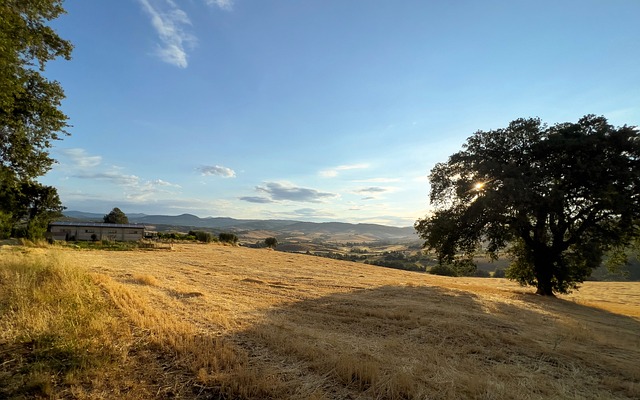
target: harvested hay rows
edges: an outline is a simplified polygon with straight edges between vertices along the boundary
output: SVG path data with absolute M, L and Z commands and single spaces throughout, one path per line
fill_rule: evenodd
M 180 396 L 197 398 L 386 399 L 426 398 L 441 399 L 473 398 L 500 399 L 576 398 L 640 398 L 640 283 L 586 283 L 580 292 L 557 299 L 541 298 L 503 279 L 446 278 L 326 259 L 264 250 L 212 245 L 176 245 L 171 252 L 127 252 L 67 251 L 76 264 L 87 268 L 130 323 L 145 333 L 144 338 L 156 348 L 163 361 L 190 377 Z

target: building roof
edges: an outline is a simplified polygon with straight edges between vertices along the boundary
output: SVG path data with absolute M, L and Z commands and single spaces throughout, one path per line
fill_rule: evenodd
M 145 224 L 118 224 L 106 223 L 84 222 L 57 221 L 59 222 L 53 222 L 48 225 L 53 226 L 63 226 L 86 227 L 101 227 L 122 228 L 145 228 Z

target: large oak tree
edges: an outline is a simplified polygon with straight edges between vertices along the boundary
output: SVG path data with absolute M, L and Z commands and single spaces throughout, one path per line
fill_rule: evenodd
M 640 135 L 638 129 L 630 126 L 614 127 L 603 117 L 587 115 L 575 123 L 561 123 L 549 127 L 537 119 L 517 119 L 506 128 L 488 131 L 478 131 L 466 141 L 462 150 L 452 155 L 447 162 L 437 164 L 430 173 L 432 214 L 416 222 L 415 227 L 425 242 L 425 246 L 436 251 L 441 263 L 467 262 L 482 244 L 494 258 L 504 248 L 511 250 L 513 261 L 507 272 L 508 276 L 524 284 L 537 286 L 537 294 L 551 295 L 555 292 L 567 292 L 588 277 L 594 268 L 598 267 L 607 251 L 626 247 L 638 234 L 638 222 L 640 215 Z
M 46 173 L 54 162 L 49 153 L 52 143 L 66 133 L 67 117 L 60 108 L 64 93 L 60 84 L 45 77 L 43 73 L 47 62 L 59 57 L 69 59 L 72 48 L 70 43 L 60 38 L 47 23 L 64 13 L 61 0 L 3 0 L 0 5 L 0 235 L 5 235 L 19 224 L 26 224 L 29 231 L 34 218 L 40 220 L 37 226 L 42 226 L 48 218 L 59 212 L 62 208 L 55 189 L 37 183 L 36 178 Z

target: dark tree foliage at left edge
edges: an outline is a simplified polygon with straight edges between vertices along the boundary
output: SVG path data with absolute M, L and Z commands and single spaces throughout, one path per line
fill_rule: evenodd
M 41 237 L 48 222 L 59 215 L 63 209 L 55 188 L 42 185 L 35 180 L 49 171 L 55 161 L 48 152 L 55 141 L 67 134 L 68 118 L 60 109 L 64 93 L 59 82 L 49 80 L 43 74 L 47 62 L 60 57 L 69 60 L 73 46 L 68 41 L 61 39 L 47 23 L 65 12 L 60 0 L 5 0 L 0 3 L 0 237 L 7 237 L 13 233 L 33 238 Z

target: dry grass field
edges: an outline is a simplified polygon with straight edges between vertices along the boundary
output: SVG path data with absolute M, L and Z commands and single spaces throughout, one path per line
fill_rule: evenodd
M 502 279 L 447 278 L 302 255 L 236 246 L 175 244 L 172 250 L 107 252 L 50 248 L 38 249 L 0 248 L 0 258 L 53 260 L 71 270 L 83 271 L 108 301 L 95 310 L 106 317 L 87 321 L 88 328 L 75 327 L 80 333 L 92 328 L 92 340 L 85 351 L 100 354 L 104 362 L 91 364 L 90 373 L 80 376 L 59 375 L 52 386 L 38 389 L 53 398 L 318 399 L 640 399 L 640 283 L 588 282 L 576 293 L 554 299 L 536 297 L 531 290 Z M 9 348 L 19 341 L 18 324 L 5 322 L 18 308 L 0 315 L 5 321 L 0 327 L 0 383 L 17 381 L 11 370 L 19 360 Z M 8 273 L 0 276 L 0 290 L 9 283 Z M 79 305 L 64 313 L 76 313 Z M 75 300 L 84 305 L 84 295 Z

